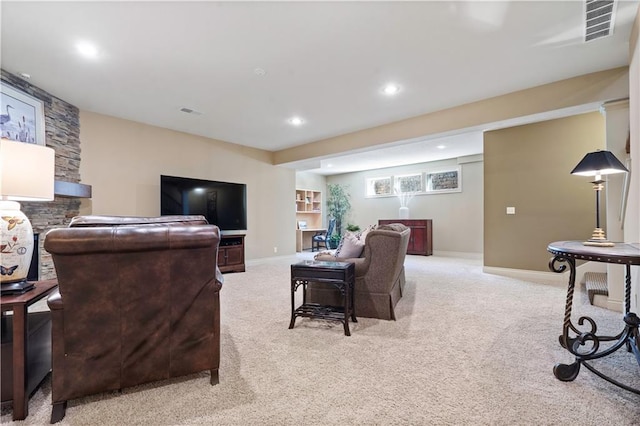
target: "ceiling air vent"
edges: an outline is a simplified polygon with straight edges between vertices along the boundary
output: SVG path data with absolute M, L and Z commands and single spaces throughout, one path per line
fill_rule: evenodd
M 611 35 L 613 31 L 613 19 L 615 4 L 615 0 L 585 0 L 585 43 L 593 40 Z
M 180 107 L 180 111 L 186 113 L 186 114 L 197 115 L 202 115 L 202 113 L 198 111 L 186 107 L 182 107 L 181 109 Z

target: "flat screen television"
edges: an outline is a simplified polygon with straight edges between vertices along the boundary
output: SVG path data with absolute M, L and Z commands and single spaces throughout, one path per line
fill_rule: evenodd
M 215 181 L 161 175 L 161 215 L 204 215 L 209 223 L 217 225 L 224 234 L 246 232 L 247 226 L 246 201 L 246 184 Z

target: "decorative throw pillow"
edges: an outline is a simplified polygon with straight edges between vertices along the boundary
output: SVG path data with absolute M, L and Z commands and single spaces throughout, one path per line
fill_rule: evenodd
M 340 252 L 345 239 L 345 237 L 349 235 L 354 236 L 358 239 L 360 239 L 359 235 L 361 234 L 358 232 L 348 231 L 344 231 L 346 232 L 342 235 L 337 247 L 336 248 L 336 255 Z
M 336 247 L 335 251 L 335 255 L 338 256 L 341 250 L 346 236 L 352 233 L 350 231 L 346 231 L 345 234 L 342 235 L 337 247 Z
M 359 239 L 352 233 L 349 232 L 344 235 L 338 248 L 336 252 L 336 257 L 345 258 L 357 258 L 361 255 L 364 248 L 364 240 Z
M 362 241 L 364 242 L 366 239 L 366 235 L 370 232 L 376 229 L 376 225 L 370 225 L 358 233 L 357 234 L 357 238 Z

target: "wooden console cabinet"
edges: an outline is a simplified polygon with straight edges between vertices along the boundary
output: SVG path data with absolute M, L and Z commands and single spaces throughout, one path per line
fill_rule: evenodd
M 231 272 L 245 272 L 245 264 L 244 235 L 222 235 L 218 251 L 218 267 L 222 273 Z
M 432 241 L 432 219 L 392 219 L 390 220 L 379 220 L 377 224 L 381 225 L 395 223 L 401 223 L 410 228 L 411 230 L 411 235 L 407 250 L 407 254 L 412 254 L 428 256 L 433 254 Z

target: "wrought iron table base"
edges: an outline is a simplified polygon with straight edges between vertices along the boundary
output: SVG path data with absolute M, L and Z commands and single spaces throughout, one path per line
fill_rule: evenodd
M 570 270 L 570 274 L 566 301 L 562 335 L 558 336 L 561 346 L 575 356 L 575 361 L 570 364 L 559 363 L 554 366 L 553 371 L 556 378 L 562 381 L 572 381 L 578 376 L 581 365 L 608 382 L 639 395 L 640 390 L 622 383 L 601 372 L 587 361 L 599 359 L 612 354 L 624 346 L 628 352 L 632 352 L 640 366 L 640 318 L 634 313 L 630 312 L 631 263 L 626 263 L 624 329 L 618 334 L 614 336 L 601 336 L 597 334 L 597 325 L 592 318 L 585 316 L 578 317 L 577 327 L 571 320 L 571 315 L 576 275 L 575 258 L 613 263 L 621 263 L 620 260 L 613 262 L 609 259 L 600 257 L 593 259 L 556 249 L 552 244 L 548 249 L 554 256 L 549 263 L 550 270 L 560 273 L 565 271 L 568 263 Z M 600 347 L 606 342 L 614 342 L 606 347 Z

